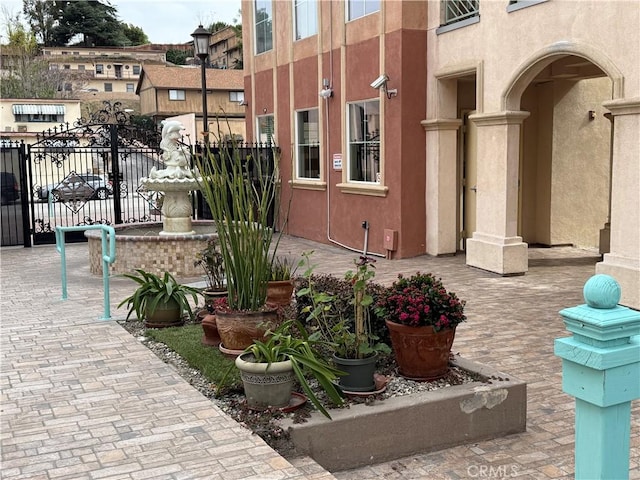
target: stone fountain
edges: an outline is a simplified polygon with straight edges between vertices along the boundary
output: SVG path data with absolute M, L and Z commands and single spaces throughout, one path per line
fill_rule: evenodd
M 192 204 L 189 193 L 200 189 L 198 182 L 202 180 L 197 171 L 190 169 L 190 151 L 178 142 L 184 127 L 179 121 L 163 121 L 161 149 L 165 169 L 152 168 L 148 176 L 140 179 L 141 184 L 149 191 L 162 192 L 164 196 L 162 203 L 163 222 L 116 225 L 116 260 L 110 267 L 111 273 L 124 273 L 139 268 L 158 274 L 167 271 L 180 278 L 201 276 L 201 268 L 194 265 L 197 253 L 204 249 L 210 239 L 217 238 L 213 221 L 192 221 Z M 84 235 L 88 238 L 90 263 L 90 271 L 95 274 L 102 274 L 101 233 L 96 230 L 87 230 Z
M 149 191 L 163 192 L 164 196 L 162 207 L 163 221 L 163 230 L 158 234 L 163 235 L 192 235 L 196 233 L 192 228 L 192 206 L 189 192 L 199 190 L 198 182 L 197 173 L 190 169 L 190 153 L 186 146 L 177 143 L 184 128 L 180 122 L 173 120 L 163 121 L 162 138 L 160 146 L 163 151 L 162 156 L 166 168 L 158 170 L 153 166 L 148 177 L 141 178 L 140 182 Z

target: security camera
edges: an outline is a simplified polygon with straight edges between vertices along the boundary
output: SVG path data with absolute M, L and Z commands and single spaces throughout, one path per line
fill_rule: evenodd
M 379 89 L 384 86 L 389 79 L 389 78 L 386 74 L 382 74 L 375 80 L 370 84 L 371 87 L 375 89 Z

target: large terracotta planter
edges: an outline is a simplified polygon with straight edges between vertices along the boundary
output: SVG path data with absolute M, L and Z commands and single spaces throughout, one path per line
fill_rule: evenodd
M 242 354 L 236 358 L 235 363 L 240 372 L 244 387 L 248 407 L 255 409 L 264 409 L 268 407 L 286 407 L 290 401 L 295 376 L 291 360 L 269 363 L 258 363 L 251 361 L 254 357 L 250 354 Z
M 422 381 L 434 380 L 442 377 L 449 371 L 449 357 L 455 334 L 455 329 L 448 329 L 435 332 L 431 326 L 419 327 L 413 327 L 387 321 L 385 322 L 390 333 L 393 348 L 400 375 L 413 380 Z
M 294 284 L 293 280 L 285 280 L 283 281 L 269 281 L 267 287 L 267 303 L 275 304 L 279 306 L 287 306 L 290 304 L 294 289 Z
M 263 340 L 265 332 L 270 328 L 274 328 L 277 321 L 277 309 L 271 309 L 266 311 L 250 312 L 225 311 L 217 310 L 215 314 L 218 331 L 221 341 L 225 348 L 232 350 L 243 350 L 252 344 L 254 339 Z
M 201 325 L 203 329 L 203 333 L 202 344 L 209 346 L 218 347 L 221 342 L 218 330 L 216 318 L 215 314 L 208 314 L 203 317 L 201 321 Z

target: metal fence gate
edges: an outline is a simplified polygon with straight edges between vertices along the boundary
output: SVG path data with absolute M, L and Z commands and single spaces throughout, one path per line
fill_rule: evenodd
M 36 143 L 28 146 L 28 175 L 31 204 L 30 218 L 34 244 L 55 243 L 55 225 L 72 226 L 97 224 L 115 224 L 150 221 L 160 221 L 160 210 L 156 208 L 156 192 L 147 192 L 139 182 L 140 178 L 147 176 L 153 166 L 159 167 L 159 132 L 154 129 L 149 130 L 133 123 L 128 112 L 121 109 L 119 103 L 112 104 L 105 102 L 103 109 L 95 113 L 88 120 L 80 119 L 70 128 L 63 126 L 49 130 L 38 136 Z M 69 242 L 85 240 L 82 232 L 70 233 L 66 236 Z
M 160 159 L 160 130 L 147 126 L 121 109 L 121 104 L 104 102 L 104 107 L 87 119 L 78 119 L 71 127 L 67 124 L 42 132 L 33 145 L 17 144 L 2 144 L 2 209 L 0 213 L 2 224 L 2 246 L 10 245 L 55 244 L 55 226 L 77 226 L 101 223 L 110 225 L 139 222 L 162 222 L 158 192 L 148 192 L 140 182 L 141 177 L 147 177 L 152 167 L 165 168 Z M 276 166 L 278 148 L 271 144 L 244 144 L 218 143 L 207 146 L 199 144 L 191 145 L 192 155 L 212 154 L 210 158 L 228 158 L 231 154 L 239 155 L 246 166 L 249 177 L 257 184 L 255 164 L 260 163 L 263 171 L 271 173 Z M 211 219 L 211 214 L 198 191 L 194 196 L 194 218 Z M 83 232 L 67 232 L 66 242 L 86 241 Z M 275 212 L 271 212 L 269 222 L 273 225 Z

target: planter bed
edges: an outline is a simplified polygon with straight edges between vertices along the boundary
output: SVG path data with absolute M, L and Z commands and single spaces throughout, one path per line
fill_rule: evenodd
M 468 383 L 435 390 L 394 397 L 368 404 L 351 405 L 349 409 L 331 409 L 332 421 L 315 412 L 303 423 L 295 423 L 290 419 L 282 419 L 281 427 L 288 432 L 298 454 L 309 456 L 329 471 L 339 471 L 387 461 L 420 453 L 424 453 L 454 446 L 526 431 L 526 385 L 523 381 L 493 369 L 488 366 L 456 357 L 452 364 L 489 380 Z

